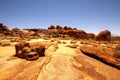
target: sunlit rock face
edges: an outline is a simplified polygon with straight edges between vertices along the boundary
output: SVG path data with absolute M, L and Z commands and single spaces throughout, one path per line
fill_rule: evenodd
M 83 53 L 89 56 L 97 59 L 98 60 L 99 60 L 104 63 L 109 65 L 118 69 L 120 69 L 120 60 L 116 58 L 111 55 L 109 54 L 111 53 L 107 53 L 107 52 L 100 49 L 101 48 L 87 46 L 81 46 L 80 49 Z
M 103 31 L 102 31 L 96 36 L 96 40 L 101 41 L 110 41 L 111 39 L 111 32 L 107 30 Z

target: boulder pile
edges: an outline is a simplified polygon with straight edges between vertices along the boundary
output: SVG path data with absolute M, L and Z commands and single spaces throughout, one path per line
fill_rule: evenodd
M 30 45 L 30 43 L 28 43 L 25 41 L 20 41 L 19 43 L 15 45 L 16 53 L 16 55 L 17 57 L 29 60 L 33 60 L 37 59 L 41 56 L 45 56 L 44 51 L 45 53 L 45 46 L 41 44 L 35 45 Z
M 8 27 L 4 25 L 1 23 L 0 24 L 0 33 L 3 33 L 9 31 Z
M 43 34 L 47 36 L 47 37 L 60 38 L 58 37 L 63 38 L 67 38 L 64 36 L 70 37 L 71 39 L 71 37 L 75 39 L 94 39 L 98 41 L 110 41 L 111 39 L 111 32 L 107 30 L 101 31 L 97 36 L 96 34 L 96 37 L 94 33 L 88 33 L 83 30 L 78 30 L 77 28 L 73 28 L 68 26 L 61 27 L 63 26 L 58 25 L 54 26 L 55 25 L 49 25 L 51 26 L 47 28 L 49 29 L 35 29 L 37 28 L 29 29 L 24 29 L 30 32 L 30 34 L 25 34 L 23 31 L 19 30 L 9 30 L 7 26 L 4 26 L 1 22 L 0 24 L 0 33 L 4 33 L 3 34 L 11 36 L 16 37 L 16 36 L 22 38 L 22 39 L 31 38 L 31 37 L 34 38 L 39 38 L 42 36 L 39 34 Z M 31 34 L 31 32 L 34 32 L 34 34 Z

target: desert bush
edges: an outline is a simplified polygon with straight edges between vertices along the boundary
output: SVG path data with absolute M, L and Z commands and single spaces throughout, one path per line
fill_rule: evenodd
M 80 44 L 84 44 L 83 40 L 82 42 L 81 40 Z
M 98 44 L 93 44 L 94 47 L 98 47 Z
M 11 30 L 20 30 L 20 29 L 16 27 Z
M 10 46 L 10 40 L 1 40 L 0 42 L 1 46 Z
M 65 40 L 64 42 L 63 40 L 63 44 L 66 44 Z
M 98 44 L 99 44 L 103 43 L 100 41 L 95 42 Z
M 120 50 L 120 44 L 115 47 L 117 48 L 115 49 Z
M 57 43 L 61 44 L 61 41 L 57 41 Z
M 56 41 L 52 39 L 51 42 L 55 42 Z
M 106 41 L 102 41 L 103 44 L 108 44 L 108 42 Z
M 105 48 L 102 48 L 102 51 L 105 51 Z
M 75 48 L 79 47 L 77 46 L 79 45 L 66 45 L 66 47 Z
M 1 39 L 0 41 L 0 46 L 1 44 Z
M 84 41 L 84 44 L 89 44 L 89 41 L 85 40 L 87 41 Z
M 74 40 L 73 40 L 69 43 L 74 44 L 78 42 Z
M 55 49 L 57 50 L 58 49 L 58 45 L 56 44 L 54 44 Z

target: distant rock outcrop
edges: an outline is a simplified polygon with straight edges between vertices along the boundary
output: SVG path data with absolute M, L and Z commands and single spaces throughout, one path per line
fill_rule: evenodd
M 88 39 L 88 36 L 86 32 L 82 30 L 72 30 L 68 31 L 67 35 L 68 33 L 68 35 L 77 39 Z
M 72 28 L 70 27 L 64 26 L 64 28 L 62 29 L 67 30 L 72 30 Z
M 103 31 L 101 31 L 95 38 L 96 40 L 101 41 L 110 41 L 111 39 L 111 32 L 107 30 Z
M 58 26 L 57 24 L 56 29 L 61 30 L 63 29 L 63 27 L 59 25 Z
M 49 25 L 51 26 L 47 28 L 49 29 L 55 29 L 55 26 L 54 25 Z
M 9 31 L 8 27 L 4 25 L 1 23 L 0 24 L 0 33 L 3 33 Z
M 89 40 L 90 39 L 94 39 L 95 35 L 94 33 L 87 33 L 88 35 Z

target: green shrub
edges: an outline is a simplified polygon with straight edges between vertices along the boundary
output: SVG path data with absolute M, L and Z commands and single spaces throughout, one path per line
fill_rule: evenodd
M 11 30 L 20 30 L 20 29 L 16 27 Z

